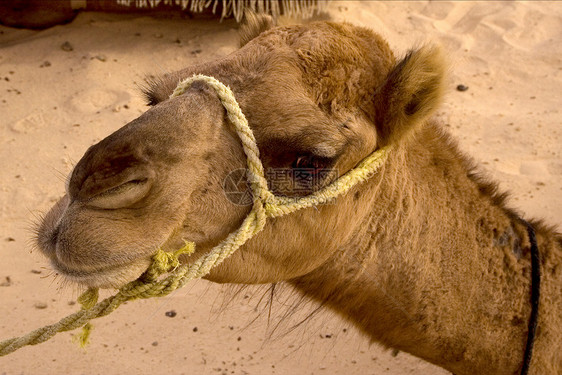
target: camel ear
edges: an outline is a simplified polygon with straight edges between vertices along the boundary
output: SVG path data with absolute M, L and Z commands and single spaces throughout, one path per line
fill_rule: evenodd
M 242 47 L 263 32 L 272 28 L 275 26 L 275 22 L 271 16 L 263 14 L 257 14 L 250 10 L 246 10 L 244 14 L 244 18 L 241 26 L 239 30 L 240 42 L 240 47 Z
M 396 142 L 411 133 L 422 125 L 434 112 L 440 104 L 443 94 L 446 69 L 442 52 L 440 48 L 435 46 L 425 46 L 417 50 L 411 51 L 391 70 L 382 86 L 377 91 L 375 99 L 376 123 L 380 138 L 380 143 L 385 144 Z

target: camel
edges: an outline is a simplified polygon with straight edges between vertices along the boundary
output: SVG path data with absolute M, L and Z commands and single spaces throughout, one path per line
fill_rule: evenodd
M 371 30 L 347 24 L 316 22 L 305 25 L 275 27 L 269 17 L 250 15 L 241 30 L 241 48 L 222 59 L 189 67 L 154 80 L 145 92 L 151 109 L 87 150 L 70 175 L 66 193 L 39 223 L 37 244 L 60 275 L 89 287 L 118 287 L 140 276 L 157 247 L 169 251 L 180 248 L 186 240 L 196 242 L 198 255 L 205 253 L 239 226 L 252 207 L 226 195 L 224 182 L 233 171 L 245 168 L 245 154 L 213 89 L 197 81 L 182 95 L 168 98 L 179 81 L 196 73 L 212 76 L 231 87 L 255 134 L 264 166 L 269 171 L 284 170 L 290 186 L 268 174 L 270 190 L 279 195 L 302 197 L 335 180 L 375 150 L 390 144 L 394 146 L 384 166 L 374 176 L 333 201 L 268 221 L 265 228 L 209 274 L 206 279 L 220 283 L 255 284 L 285 282 L 350 321 L 373 341 L 417 356 L 457 374 L 521 374 L 532 306 L 531 231 L 536 232 L 541 274 L 538 323 L 529 374 L 560 374 L 562 370 L 562 237 L 554 228 L 536 220 L 525 221 L 505 205 L 505 195 L 480 175 L 474 165 L 432 116 L 444 96 L 446 66 L 440 48 L 423 45 L 398 60 L 384 39 Z

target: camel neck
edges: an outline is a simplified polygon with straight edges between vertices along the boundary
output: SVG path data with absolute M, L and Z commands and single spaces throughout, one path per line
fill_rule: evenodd
M 313 272 L 292 282 L 301 290 L 342 313 L 375 341 L 411 353 L 459 374 L 489 373 L 506 374 L 518 373 L 523 361 L 530 313 L 531 268 L 530 243 L 526 225 L 502 205 L 500 198 L 491 193 L 492 188 L 472 178 L 466 162 L 452 149 L 431 150 L 415 142 L 409 148 L 399 149 L 391 158 L 378 180 L 372 181 L 362 194 L 372 209 L 365 219 L 367 224 L 358 229 L 351 242 L 342 246 L 338 255 Z

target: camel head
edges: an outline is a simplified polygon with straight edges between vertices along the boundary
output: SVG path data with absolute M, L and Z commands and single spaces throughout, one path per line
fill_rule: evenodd
M 386 144 L 402 142 L 421 128 L 435 109 L 441 96 L 444 69 L 438 48 L 425 47 L 412 51 L 398 62 L 383 38 L 369 30 L 351 25 L 321 22 L 291 27 L 274 27 L 267 17 L 249 16 L 241 32 L 242 48 L 217 61 L 194 66 L 164 76 L 153 82 L 147 92 L 151 109 L 89 149 L 71 172 L 65 196 L 50 210 L 39 225 L 37 243 L 60 275 L 91 287 L 117 287 L 138 277 L 147 267 L 156 249 L 175 250 L 190 240 L 197 244 L 197 253 L 204 253 L 238 227 L 252 207 L 248 187 L 243 178 L 246 159 L 239 139 L 214 91 L 202 82 L 195 82 L 184 94 L 170 99 L 170 95 L 180 80 L 195 74 L 212 75 L 232 89 L 256 137 L 269 186 L 274 194 L 289 196 L 304 196 L 332 182 L 376 149 Z M 261 283 L 287 280 L 310 272 L 332 257 L 362 223 L 369 210 L 362 194 L 363 185 L 333 202 L 270 220 L 263 231 L 210 273 L 208 278 L 216 282 Z M 198 258 L 196 254 L 185 260 Z

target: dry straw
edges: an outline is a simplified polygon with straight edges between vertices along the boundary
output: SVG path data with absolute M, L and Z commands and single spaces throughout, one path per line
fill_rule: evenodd
M 233 16 L 237 22 L 241 21 L 246 10 L 251 10 L 258 13 L 270 14 L 273 18 L 277 18 L 282 14 L 291 17 L 297 17 L 308 18 L 312 17 L 315 12 L 325 10 L 330 0 L 117 0 L 118 4 L 126 6 L 134 6 L 137 8 L 154 8 L 161 4 L 180 7 L 184 10 L 188 10 L 193 13 L 201 13 L 210 8 L 215 15 L 217 8 L 221 4 L 220 10 L 222 8 L 221 18 Z

